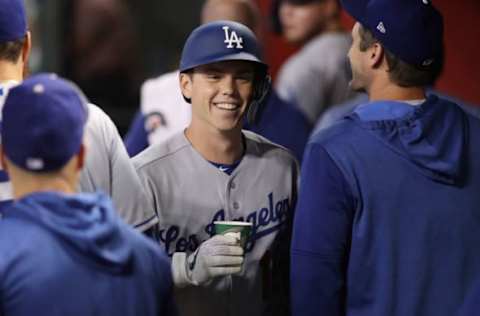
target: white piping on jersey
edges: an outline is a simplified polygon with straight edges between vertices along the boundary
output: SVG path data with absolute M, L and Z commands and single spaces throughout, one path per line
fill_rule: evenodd
M 6 182 L 1 182 L 0 185 L 0 202 L 12 200 L 13 198 L 12 188 L 11 183 L 10 181 Z

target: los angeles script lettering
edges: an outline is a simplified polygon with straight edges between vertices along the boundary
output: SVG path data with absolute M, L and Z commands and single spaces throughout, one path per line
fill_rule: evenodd
M 273 193 L 269 193 L 267 197 L 268 202 L 268 206 L 259 209 L 247 214 L 245 217 L 234 218 L 235 221 L 247 221 L 253 224 L 250 237 L 245 247 L 246 252 L 250 252 L 253 248 L 256 240 L 267 235 L 271 234 L 280 229 L 282 225 L 286 220 L 290 211 L 290 207 L 288 198 L 274 201 Z M 174 252 L 194 252 L 203 240 L 195 234 L 185 236 L 181 234 L 181 227 L 173 225 L 160 230 L 160 241 L 165 245 L 165 249 L 168 255 L 172 256 Z M 213 221 L 219 221 L 226 220 L 225 210 L 219 209 L 213 216 L 210 222 L 205 226 L 204 230 L 209 237 L 215 234 Z

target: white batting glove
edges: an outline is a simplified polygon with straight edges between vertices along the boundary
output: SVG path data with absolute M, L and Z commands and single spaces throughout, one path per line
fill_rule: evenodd
M 194 285 L 201 285 L 206 283 L 216 277 L 225 276 L 241 272 L 243 261 L 243 248 L 239 245 L 239 241 L 236 237 L 221 235 L 216 235 L 201 244 L 196 251 L 187 257 L 185 253 L 181 252 L 174 253 L 172 260 L 172 267 L 173 281 L 176 286 L 181 287 L 189 284 Z

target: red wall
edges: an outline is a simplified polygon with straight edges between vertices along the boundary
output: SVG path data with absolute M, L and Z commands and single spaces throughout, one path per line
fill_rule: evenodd
M 446 64 L 443 74 L 438 83 L 437 88 L 446 93 L 458 97 L 463 100 L 480 106 L 480 0 L 434 0 L 434 5 L 444 14 L 445 26 Z M 279 37 L 268 31 L 268 22 L 269 8 L 271 0 L 257 0 L 264 17 L 265 27 L 265 45 L 266 57 L 271 66 L 272 74 L 274 78 L 282 62 L 298 48 L 288 44 Z M 346 27 L 350 28 L 353 24 L 351 18 L 344 14 L 342 19 Z

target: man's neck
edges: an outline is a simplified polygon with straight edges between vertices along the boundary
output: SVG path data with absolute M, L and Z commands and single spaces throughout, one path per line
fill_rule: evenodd
M 206 160 L 217 163 L 228 164 L 232 164 L 240 159 L 244 151 L 242 137 L 241 129 L 225 132 L 220 132 L 212 128 L 207 131 L 203 129 L 199 129 L 191 125 L 185 130 L 185 135 L 192 145 Z
M 339 19 L 335 18 L 326 25 L 323 31 L 325 33 L 330 32 L 328 33 L 335 32 L 343 32 L 344 30 L 343 26 L 341 24 Z
M 17 63 L 17 64 L 7 61 L 0 61 L 0 83 L 2 82 L 11 81 L 15 81 L 19 82 L 23 80 L 23 64 L 21 63 Z
M 14 190 L 14 195 L 15 199 L 19 199 L 23 197 L 32 193 L 39 192 L 45 192 L 50 191 L 62 193 L 72 194 L 76 192 L 74 188 L 68 182 L 63 179 L 58 179 L 51 181 L 33 181 L 26 183 L 22 183 L 16 184 L 12 178 L 12 183 Z
M 402 87 L 392 83 L 388 81 L 379 81 L 377 84 L 373 83 L 370 88 L 368 92 L 369 97 L 370 101 L 387 100 L 395 100 L 399 101 L 414 100 L 418 100 L 425 99 L 425 91 L 424 87 Z

